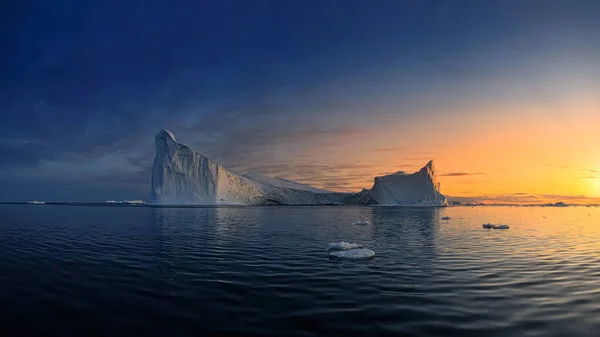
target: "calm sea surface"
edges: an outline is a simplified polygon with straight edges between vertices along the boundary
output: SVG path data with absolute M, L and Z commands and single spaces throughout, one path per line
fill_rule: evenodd
M 270 207 L 174 209 L 0 205 L 0 336 L 209 336 L 213 335 L 348 336 L 600 336 L 600 208 L 577 207 L 573 208 L 465 207 L 439 209 L 324 207 Z M 329 261 L 326 244 L 342 240 L 361 244 L 378 254 L 369 261 Z M 484 230 L 481 225 L 488 222 L 510 224 L 510 230 Z M 358 220 L 369 220 L 369 225 L 355 225 Z

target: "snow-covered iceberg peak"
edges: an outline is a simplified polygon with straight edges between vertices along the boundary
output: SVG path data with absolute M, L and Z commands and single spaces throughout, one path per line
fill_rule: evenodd
M 173 142 L 177 142 L 174 135 L 169 131 L 169 130 L 163 129 L 159 131 L 155 137 L 155 138 L 158 142 L 159 139 L 164 140 L 169 140 Z

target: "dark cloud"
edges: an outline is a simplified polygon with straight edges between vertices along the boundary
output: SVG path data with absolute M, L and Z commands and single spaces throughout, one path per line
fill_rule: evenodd
M 411 161 L 420 161 L 427 162 L 433 159 L 431 158 L 433 157 L 410 157 L 412 158 L 407 158 L 404 160 Z
M 383 176 L 393 174 L 397 172 L 398 171 L 385 171 L 387 172 L 382 172 L 377 174 L 377 176 Z M 403 166 L 403 167 L 407 167 L 405 166 L 407 165 Z
M 440 176 L 451 177 L 460 177 L 465 176 L 482 175 L 486 173 L 474 173 L 456 172 L 451 172 L 449 173 L 441 173 Z
M 574 196 L 570 195 L 542 194 L 526 193 L 508 193 L 504 194 L 484 195 L 462 196 L 447 196 L 450 201 L 457 201 L 465 203 L 477 203 L 481 202 L 488 203 L 504 203 L 527 204 L 539 204 L 562 201 L 567 203 L 596 204 L 600 204 L 600 198 L 592 198 L 582 195 L 578 195 Z
M 591 199 L 600 199 L 598 198 L 589 198 L 588 196 L 582 195 L 567 195 L 547 194 L 539 194 L 537 195 L 543 198 L 561 200 L 572 200 Z
M 326 188 L 345 187 L 351 185 L 351 183 L 347 182 L 327 182 L 323 184 L 323 187 Z
M 46 146 L 33 143 L 29 141 L 15 140 L 6 140 L 4 141 L 0 140 L 0 170 L 3 169 L 18 167 L 27 167 L 36 166 L 41 159 L 53 159 L 54 152 Z

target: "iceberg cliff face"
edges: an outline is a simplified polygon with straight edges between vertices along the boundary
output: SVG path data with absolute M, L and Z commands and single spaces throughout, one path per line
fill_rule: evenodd
M 447 199 L 440 193 L 439 189 L 440 185 L 437 178 L 433 161 L 430 161 L 427 165 L 417 172 L 410 174 L 399 172 L 385 176 L 375 177 L 373 188 L 368 193 L 375 202 L 379 205 L 416 205 L 447 206 Z
M 376 178 L 372 189 L 354 193 L 337 193 L 319 189 L 281 178 L 269 177 L 254 173 L 239 175 L 229 171 L 208 158 L 177 142 L 172 133 L 162 129 L 156 136 L 156 156 L 153 163 L 151 196 L 153 203 L 166 204 L 188 204 L 211 205 L 227 204 L 248 205 L 371 205 L 406 205 L 447 206 L 446 198 L 439 192 L 439 186 L 432 161 L 415 174 L 397 173 Z
M 157 203 L 170 204 L 187 204 L 185 203 L 212 205 L 219 204 L 254 204 L 263 194 L 257 183 L 234 174 L 204 156 L 177 142 L 169 131 L 163 130 L 156 135 L 156 155 L 153 166 L 152 187 L 152 200 Z

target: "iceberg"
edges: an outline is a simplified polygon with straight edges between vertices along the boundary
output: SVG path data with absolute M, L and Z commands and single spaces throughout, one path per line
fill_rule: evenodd
M 407 206 L 411 205 L 420 206 L 448 206 L 447 198 L 440 193 L 440 184 L 437 180 L 437 176 L 434 165 L 433 159 L 417 172 L 410 174 L 401 171 L 388 175 L 375 177 L 373 187 L 369 190 L 364 190 L 359 193 L 353 199 L 359 204 L 368 204 L 386 206 Z
M 173 134 L 166 130 L 162 130 L 155 136 L 156 146 L 156 156 L 153 162 L 151 196 L 153 202 L 163 204 L 201 204 L 206 205 L 229 204 L 239 204 L 243 205 L 257 203 L 265 193 L 263 188 L 259 183 L 234 174 L 208 158 L 177 142 Z
M 328 250 L 333 251 L 338 251 L 349 250 L 353 249 L 362 248 L 362 245 L 354 243 L 344 242 L 346 241 L 340 241 L 342 242 L 329 243 L 328 246 Z
M 375 256 L 375 252 L 369 249 L 363 248 L 359 249 L 355 249 L 345 250 L 332 252 L 329 254 L 329 258 L 336 259 L 363 260 L 372 258 Z
M 373 186 L 370 190 L 365 189 L 356 193 L 342 193 L 328 191 L 282 178 L 267 176 L 257 173 L 236 174 L 183 144 L 179 143 L 171 132 L 163 129 L 155 136 L 156 150 L 152 171 L 151 188 L 151 203 L 177 205 L 187 204 L 202 205 L 368 205 L 391 206 L 448 206 L 447 198 L 438 191 L 440 187 L 432 160 L 418 172 L 411 174 L 400 172 L 375 178 Z
M 505 224 L 495 225 L 494 225 L 490 223 L 486 223 L 488 224 L 484 224 L 481 226 L 485 229 L 509 229 L 509 226 Z

